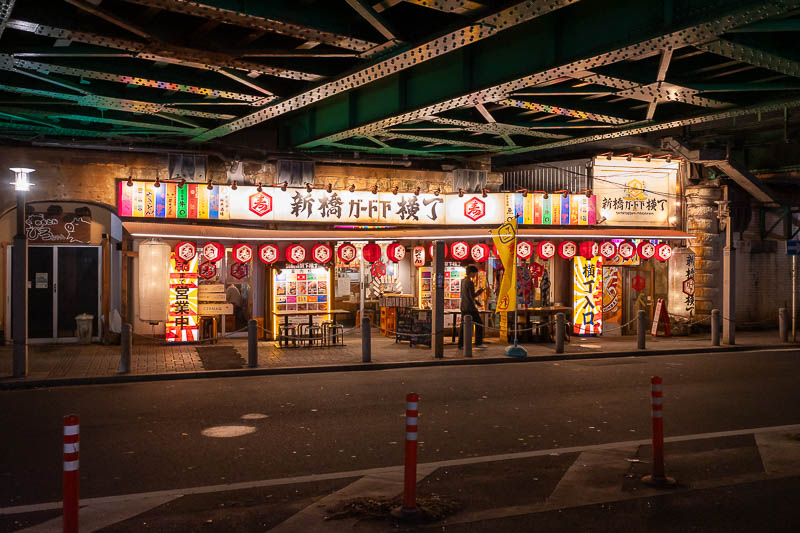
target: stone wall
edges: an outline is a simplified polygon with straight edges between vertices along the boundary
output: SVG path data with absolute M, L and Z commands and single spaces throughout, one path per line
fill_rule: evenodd
M 695 315 L 698 321 L 707 318 L 712 309 L 721 307 L 721 280 L 722 238 L 719 233 L 718 207 L 714 202 L 722 199 L 722 191 L 715 182 L 686 187 L 686 196 L 687 232 L 694 236 L 689 246 L 695 255 Z

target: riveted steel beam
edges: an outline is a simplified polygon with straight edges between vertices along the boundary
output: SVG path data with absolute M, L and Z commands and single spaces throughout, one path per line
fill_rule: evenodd
M 474 23 L 401 53 L 351 74 L 271 105 L 232 122 L 214 129 L 192 140 L 200 142 L 229 134 L 304 107 L 334 95 L 360 87 L 377 80 L 392 75 L 494 35 L 540 16 L 577 2 L 579 0 L 529 0 L 478 20 Z M 431 111 L 425 115 L 438 113 L 438 111 Z
M 705 123 L 730 118 L 773 111 L 781 111 L 785 109 L 800 107 L 800 98 L 795 98 L 739 108 L 724 110 L 693 117 L 627 128 L 617 131 L 589 136 L 542 144 L 534 146 L 522 147 L 512 150 L 506 151 L 504 155 L 551 149 L 572 145 L 599 141 L 670 129 L 685 126 Z
M 394 147 L 387 147 L 389 148 L 356 145 L 344 143 L 327 143 L 324 146 L 350 151 L 364 151 L 372 153 L 390 155 L 409 155 L 435 157 L 442 153 L 454 153 L 483 151 L 483 148 L 452 148 L 447 146 L 437 147 L 432 147 L 425 149 L 414 149 Z
M 136 58 L 178 64 L 191 67 L 214 70 L 225 67 L 295 80 L 314 81 L 321 79 L 319 75 L 287 69 L 267 66 L 257 63 L 235 59 L 231 55 L 179 46 L 153 41 L 146 43 L 86 32 L 54 27 L 15 19 L 10 19 L 7 25 L 11 28 L 43 36 L 134 52 Z
M 507 147 L 496 145 L 449 139 L 405 134 L 394 131 L 378 131 L 376 135 L 382 135 L 394 138 L 409 140 L 413 141 L 443 144 L 462 147 L 480 148 L 480 149 L 500 152 L 507 149 Z
M 15 0 L 0 0 L 0 38 L 2 37 L 4 30 L 9 19 L 15 3 Z
M 583 50 L 574 49 L 574 55 L 582 58 L 571 62 L 552 61 L 554 66 L 482 89 L 439 101 L 410 111 L 379 119 L 363 125 L 300 144 L 304 148 L 312 147 L 318 143 L 337 142 L 356 135 L 366 135 L 401 124 L 454 109 L 473 106 L 479 103 L 495 102 L 505 99 L 513 92 L 570 77 L 597 67 L 623 61 L 632 61 L 652 56 L 669 47 L 676 48 L 711 41 L 732 28 L 784 14 L 800 6 L 800 0 L 775 1 L 766 2 L 747 2 L 744 7 L 740 4 L 728 8 L 729 4 L 722 5 L 705 19 L 694 19 L 679 29 L 660 35 L 643 39 L 632 37 L 629 45 L 619 47 L 618 35 L 608 34 L 607 51 L 593 56 L 586 53 L 591 49 L 595 50 L 603 43 L 588 39 Z M 197 139 L 201 140 L 225 133 L 218 128 Z M 611 10 L 607 10 L 610 26 L 618 14 Z M 639 87 L 636 83 L 631 82 L 630 87 Z M 580 42 L 573 42 L 576 47 Z
M 720 39 L 712 42 L 699 44 L 697 47 L 702 50 L 752 65 L 795 77 L 800 77 L 800 64 L 796 61 L 768 52 L 749 46 L 737 43 L 724 39 Z
M 386 21 L 369 5 L 363 0 L 346 0 L 347 3 L 363 18 L 388 40 L 398 40 L 394 32 L 389 27 Z
M 485 6 L 481 4 L 470 0 L 405 0 L 406 2 L 418 5 L 424 7 L 449 13 L 462 14 L 466 14 L 481 8 Z
M 269 97 L 258 95 L 253 95 L 170 82 L 155 80 L 145 77 L 115 74 L 86 69 L 31 61 L 6 54 L 0 54 L 0 69 L 12 71 L 22 69 L 47 74 L 54 73 L 139 86 L 178 92 L 183 92 L 200 95 L 212 98 L 222 98 L 247 102 L 253 105 L 261 105 L 275 98 L 274 95 Z
M 495 122 L 482 124 L 475 122 L 439 117 L 429 117 L 427 120 L 432 123 L 457 126 L 462 130 L 478 133 L 483 133 L 501 136 L 510 134 L 544 138 L 567 138 L 568 136 L 564 135 L 547 133 L 535 130 L 528 127 Z
M 152 39 L 152 35 L 148 32 L 137 26 L 126 21 L 112 13 L 96 5 L 83 0 L 63 0 L 66 2 L 82 10 L 92 14 L 115 25 L 124 29 L 129 32 L 146 39 Z
M 513 99 L 504 99 L 497 102 L 502 105 L 556 115 L 572 117 L 599 122 L 613 124 L 623 124 L 632 122 L 632 120 L 611 116 L 572 109 Z
M 590 71 L 576 72 L 573 77 L 587 83 L 607 86 L 617 89 L 616 96 L 638 100 L 650 103 L 675 102 L 680 102 L 702 107 L 723 108 L 731 104 L 699 96 L 696 90 L 662 81 L 649 84 L 643 84 L 620 78 L 597 74 Z
M 166 124 L 162 124 L 144 121 L 137 121 L 117 119 L 101 116 L 95 116 L 54 111 L 45 111 L 33 109 L 27 109 L 14 107 L 2 106 L 0 112 L 6 114 L 15 115 L 26 119 L 26 115 L 41 117 L 53 120 L 65 120 L 116 125 L 119 126 L 128 126 L 143 129 L 147 129 L 176 132 L 188 135 L 199 129 L 195 127 L 183 127 Z M 58 127 L 50 122 L 49 125 Z
M 124 0 L 128 2 L 149 7 L 153 7 L 175 12 L 219 20 L 223 23 L 261 30 L 288 36 L 308 41 L 312 41 L 359 52 L 366 52 L 377 46 L 378 43 L 352 37 L 324 31 L 300 25 L 262 17 L 240 11 L 236 11 L 222 8 L 196 1 L 180 0 Z
M 112 131 L 88 130 L 77 128 L 50 127 L 42 125 L 38 125 L 14 122 L 4 122 L 0 121 L 0 132 L 10 130 L 28 131 L 52 135 L 62 136 L 101 137 L 118 137 L 122 135 L 170 135 L 171 132 L 148 130 L 122 130 Z

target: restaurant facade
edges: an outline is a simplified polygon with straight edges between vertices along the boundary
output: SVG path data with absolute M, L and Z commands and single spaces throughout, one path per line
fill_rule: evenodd
M 651 316 L 662 308 L 674 317 L 691 319 L 691 270 L 682 210 L 683 170 L 680 160 L 600 156 L 593 160 L 592 179 L 585 190 L 454 190 L 445 183 L 416 187 L 385 186 L 326 182 L 324 177 L 302 187 L 291 187 L 286 183 L 202 183 L 143 176 L 113 178 L 114 201 L 112 206 L 64 205 L 60 213 L 74 214 L 83 207 L 91 210 L 91 233 L 87 242 L 31 244 L 51 249 L 56 267 L 65 247 L 90 246 L 97 258 L 96 272 L 88 262 L 81 279 L 97 278 L 96 335 L 98 340 L 120 320 L 133 323 L 134 332 L 170 342 L 191 342 L 245 334 L 248 319 L 258 320 L 262 338 L 295 335 L 326 322 L 350 327 L 359 322 L 362 312 L 386 333 L 404 341 L 418 338 L 410 332 L 425 331 L 433 301 L 433 244 L 445 241 L 444 297 L 446 328 L 458 322 L 461 280 L 469 263 L 479 267 L 478 286 L 489 289 L 480 303 L 487 316 L 490 336 L 507 326 L 493 312 L 504 268 L 494 252 L 489 231 L 510 220 L 518 227 L 517 261 L 520 328 L 545 323 L 555 309 L 565 310 L 572 335 L 619 335 L 633 332 L 631 322 L 639 309 Z M 13 208 L 0 217 L 4 243 L 12 239 Z M 8 296 L 10 246 L 3 246 L 5 288 Z M 38 266 L 33 266 L 33 291 L 44 281 Z M 55 307 L 67 327 L 72 310 Z M 46 302 L 31 297 L 31 317 Z M 37 210 L 57 212 L 57 205 L 45 202 Z M 6 323 L 10 303 L 6 295 Z

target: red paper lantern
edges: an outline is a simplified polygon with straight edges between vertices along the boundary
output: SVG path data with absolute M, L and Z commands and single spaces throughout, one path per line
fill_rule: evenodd
M 176 257 L 180 260 L 185 262 L 190 261 L 196 256 L 197 252 L 197 248 L 195 244 L 191 242 L 185 241 L 181 241 L 175 245 L 174 249 Z
M 424 246 L 415 246 L 412 252 L 413 256 L 413 262 L 415 266 L 420 267 L 424 266 L 426 262 L 426 252 Z
M 204 244 L 202 248 L 202 255 L 205 260 L 211 262 L 216 262 L 220 260 L 224 257 L 224 247 L 220 243 L 214 242 L 209 242 Z
M 381 256 L 381 250 L 379 245 L 375 243 L 367 243 L 362 249 L 362 255 L 365 261 L 372 263 L 380 260 Z
M 286 260 L 291 263 L 294 264 L 302 263 L 306 257 L 306 250 L 302 245 L 294 244 L 287 247 L 285 252 L 286 254 Z
M 556 250 L 556 246 L 553 242 L 549 241 L 540 241 L 537 246 L 537 254 L 540 259 L 549 259 L 555 256 Z
M 599 248 L 597 243 L 593 241 L 585 241 L 580 243 L 579 250 L 581 256 L 587 259 L 591 259 L 599 254 Z
M 472 259 L 476 262 L 487 262 L 490 252 L 489 246 L 483 243 L 479 243 L 472 246 L 470 253 Z
M 575 242 L 569 241 L 562 241 L 558 246 L 558 252 L 561 258 L 569 260 L 575 257 L 578 251 L 578 247 Z
M 599 253 L 605 260 L 609 260 L 617 254 L 617 246 L 614 242 L 610 241 L 603 241 L 599 247 Z
M 493 243 L 491 247 L 491 253 L 494 257 L 499 259 L 499 253 L 497 249 L 495 244 Z
M 429 257 L 432 259 L 434 256 L 434 251 L 435 245 L 431 244 L 428 248 Z M 445 258 L 446 259 L 450 258 L 450 253 L 449 248 L 445 242 L 444 250 L 444 254 Z
M 201 263 L 198 269 L 199 276 L 203 279 L 208 279 L 213 278 L 217 275 L 217 270 L 215 262 L 206 261 L 206 262 Z
M 258 254 L 261 261 L 265 264 L 269 265 L 274 263 L 278 260 L 279 256 L 279 249 L 276 245 L 272 244 L 264 244 L 259 247 Z
M 533 244 L 529 241 L 518 241 L 517 246 L 516 253 L 518 258 L 524 261 L 530 258 L 533 254 Z
M 333 251 L 331 247 L 326 244 L 321 243 L 313 246 L 312 249 L 312 257 L 314 261 L 320 264 L 324 264 L 329 262 L 333 256 Z
M 349 243 L 344 243 L 340 245 L 337 251 L 337 255 L 340 261 L 346 264 L 348 264 L 354 260 L 357 256 L 357 250 L 355 246 Z
M 391 243 L 387 248 L 387 256 L 390 260 L 394 262 L 398 262 L 402 260 L 405 256 L 406 252 L 405 248 L 402 244 L 398 243 Z
M 624 241 L 619 244 L 618 249 L 618 253 L 622 259 L 629 259 L 633 257 L 636 252 L 636 248 L 633 243 L 628 241 Z
M 371 273 L 373 277 L 381 277 L 386 275 L 386 265 L 382 262 L 378 261 L 373 263 L 371 267 Z
M 469 255 L 469 245 L 465 242 L 461 241 L 457 241 L 452 243 L 450 253 L 451 253 L 451 257 L 458 261 L 462 261 L 466 259 Z
M 232 254 L 234 261 L 241 263 L 248 263 L 252 259 L 253 255 L 253 251 L 251 246 L 246 244 L 238 244 L 233 247 Z
M 242 279 L 248 276 L 249 269 L 249 265 L 246 263 L 239 263 L 235 262 L 230 265 L 230 275 L 237 279 Z
M 672 257 L 673 252 L 672 247 L 668 244 L 658 244 L 655 249 L 655 257 L 660 261 L 664 262 L 668 260 Z
M 643 241 L 638 245 L 637 252 L 640 258 L 644 260 L 648 260 L 652 258 L 655 254 L 655 245 L 648 241 Z

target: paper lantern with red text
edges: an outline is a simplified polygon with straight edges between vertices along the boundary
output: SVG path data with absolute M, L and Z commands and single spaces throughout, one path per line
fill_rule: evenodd
M 603 241 L 599 247 L 599 253 L 605 260 L 609 260 L 617 254 L 617 247 L 615 243 L 611 241 Z
M 337 251 L 337 255 L 341 262 L 348 264 L 357 258 L 357 250 L 355 246 L 350 243 L 344 243 L 339 246 Z
M 208 242 L 203 245 L 202 250 L 202 255 L 205 260 L 211 262 L 216 262 L 220 260 L 224 257 L 224 247 L 220 243 L 214 242 Z
M 238 244 L 233 247 L 232 254 L 234 261 L 241 263 L 248 263 L 252 259 L 253 255 L 253 250 L 251 246 L 247 244 Z
M 367 243 L 362 249 L 362 256 L 366 262 L 372 263 L 380 260 L 381 256 L 381 249 L 379 245 L 375 243 Z
M 277 245 L 273 244 L 264 244 L 259 247 L 259 257 L 261 261 L 265 264 L 273 264 L 278 260 L 279 256 L 279 249 Z
M 629 259 L 633 257 L 636 252 L 636 248 L 634 244 L 628 241 L 622 241 L 618 246 L 618 253 L 622 259 Z
M 469 245 L 465 242 L 461 241 L 457 241 L 451 244 L 450 253 L 452 258 L 458 261 L 462 261 L 466 259 L 469 255 Z
M 314 261 L 320 264 L 324 264 L 329 262 L 333 256 L 333 249 L 327 244 L 322 243 L 312 246 L 312 257 Z
M 637 248 L 637 252 L 640 258 L 644 260 L 651 259 L 655 254 L 655 245 L 648 241 L 644 241 L 639 244 Z
M 424 266 L 426 262 L 426 252 L 424 246 L 415 246 L 412 252 L 413 258 L 413 264 L 418 267 Z
M 561 258 L 569 260 L 575 257 L 578 251 L 578 247 L 575 242 L 569 241 L 562 241 L 558 246 L 558 252 Z
M 599 248 L 597 243 L 593 241 L 585 241 L 580 243 L 579 248 L 579 252 L 581 256 L 587 259 L 590 259 L 597 256 L 599 253 Z
M 390 260 L 394 262 L 398 262 L 402 260 L 405 256 L 406 252 L 405 248 L 402 244 L 398 243 L 391 243 L 387 248 L 387 256 Z
M 477 262 L 483 262 L 487 261 L 489 256 L 490 252 L 489 246 L 483 243 L 479 243 L 472 246 L 470 253 L 472 259 Z
M 435 245 L 431 244 L 428 248 L 429 257 L 432 259 L 434 256 L 434 251 Z M 450 258 L 450 252 L 449 248 L 445 242 L 444 250 L 444 254 L 445 258 L 446 259 Z
M 197 253 L 197 249 L 195 244 L 191 242 L 185 241 L 181 241 L 175 245 L 174 251 L 177 258 L 182 261 L 191 261 L 195 257 Z
M 533 244 L 529 241 L 518 241 L 517 246 L 516 253 L 518 258 L 524 261 L 530 258 L 533 254 Z
M 667 261 L 671 258 L 673 253 L 672 248 L 669 244 L 662 243 L 657 245 L 655 249 L 655 255 L 656 259 L 663 262 Z
M 540 241 L 537 246 L 537 254 L 540 259 L 550 259 L 555 256 L 556 250 L 556 246 L 553 242 L 549 241 Z
M 305 248 L 301 245 L 297 244 L 292 244 L 287 247 L 285 252 L 287 261 L 293 264 L 301 263 L 305 260 L 306 256 L 306 252 Z

